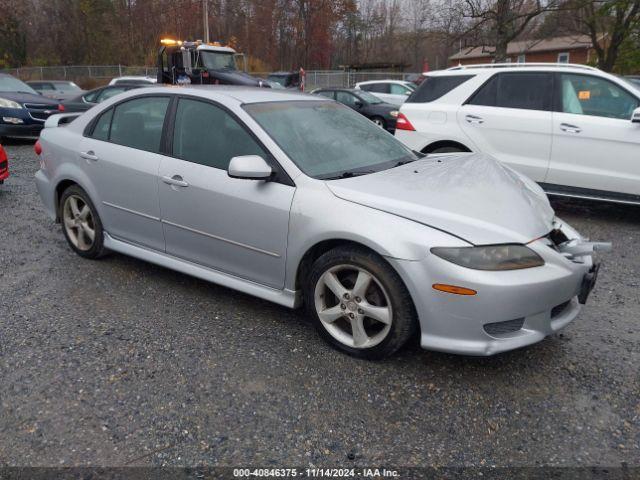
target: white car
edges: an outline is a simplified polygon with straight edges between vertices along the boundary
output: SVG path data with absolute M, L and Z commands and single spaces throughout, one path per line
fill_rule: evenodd
M 550 194 L 636 204 L 640 203 L 640 94 L 623 79 L 588 66 L 550 64 L 490 65 L 459 67 L 425 74 L 427 78 L 400 110 L 395 135 L 413 150 L 425 153 L 467 152 L 483 152 L 489 154 L 539 183 Z
M 369 92 L 382 100 L 393 105 L 402 105 L 408 97 L 415 89 L 415 84 L 406 81 L 392 80 L 375 80 L 356 83 L 354 88 Z
M 143 84 L 156 84 L 158 80 L 154 77 L 146 76 L 123 76 L 117 77 L 112 79 L 109 83 L 109 85 L 120 85 Z

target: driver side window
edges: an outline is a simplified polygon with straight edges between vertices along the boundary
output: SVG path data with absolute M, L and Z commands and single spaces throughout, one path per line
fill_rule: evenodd
M 560 91 L 562 112 L 583 115 L 587 115 L 619 119 L 629 120 L 633 112 L 640 104 L 639 100 L 623 89 L 608 80 L 588 75 L 568 74 L 561 74 Z

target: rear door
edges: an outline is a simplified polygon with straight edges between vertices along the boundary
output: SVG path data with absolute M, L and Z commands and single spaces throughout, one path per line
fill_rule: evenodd
M 457 121 L 461 128 L 473 141 L 481 151 L 492 155 L 499 160 L 537 181 L 541 182 L 545 180 L 550 160 L 552 136 L 553 77 L 551 73 L 543 72 L 504 72 L 493 76 L 458 110 Z
M 100 202 L 101 217 L 106 231 L 115 238 L 163 251 L 165 246 L 160 216 L 157 177 L 162 157 L 160 153 L 162 133 L 167 109 L 170 100 L 170 96 L 142 96 L 122 102 L 102 113 L 94 125 L 90 135 L 81 141 L 79 159 L 88 176 L 93 180 L 97 191 L 96 202 Z
M 546 182 L 552 192 L 558 185 L 593 191 L 584 193 L 599 195 L 598 191 L 620 193 L 623 201 L 625 195 L 640 196 L 640 124 L 631 122 L 632 113 L 640 104 L 639 98 L 628 90 L 605 78 L 587 74 L 559 73 L 556 90 L 558 99 L 557 110 L 553 115 L 553 143 L 550 168 Z
M 271 182 L 230 178 L 226 170 L 232 157 L 243 155 L 259 155 L 278 168 L 269 153 L 234 115 L 220 105 L 198 99 L 182 97 L 177 104 L 172 139 L 172 157 L 164 157 L 161 164 L 158 185 L 167 253 L 208 267 L 275 288 L 283 288 L 284 282 L 289 215 L 295 189 L 292 183 L 282 180 L 277 175 Z

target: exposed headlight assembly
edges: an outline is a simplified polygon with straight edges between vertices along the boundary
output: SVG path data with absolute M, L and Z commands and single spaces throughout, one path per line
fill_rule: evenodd
M 0 108 L 8 108 L 21 109 L 24 107 L 18 103 L 14 101 L 8 99 L 0 98 Z
M 544 260 L 535 252 L 526 246 L 518 244 L 500 244 L 498 245 L 489 245 L 473 247 L 461 247 L 457 248 L 441 247 L 435 247 L 430 250 L 434 255 L 453 263 L 470 269 L 494 271 L 515 270 L 535 267 L 544 265 Z

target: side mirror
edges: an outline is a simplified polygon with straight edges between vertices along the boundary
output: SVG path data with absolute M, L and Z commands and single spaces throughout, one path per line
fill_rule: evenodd
M 228 167 L 228 174 L 231 178 L 255 180 L 268 180 L 272 176 L 273 171 L 270 165 L 261 157 L 257 155 L 246 155 L 242 156 L 232 157 Z
M 363 102 L 359 100 L 356 100 L 354 105 L 355 105 L 356 109 L 357 107 L 358 109 L 363 107 Z
M 634 123 L 640 123 L 640 108 L 638 108 L 634 110 L 631 117 L 631 122 Z

